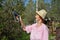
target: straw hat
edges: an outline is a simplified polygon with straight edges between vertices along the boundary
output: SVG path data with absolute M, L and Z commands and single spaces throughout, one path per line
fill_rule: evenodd
M 46 10 L 43 9 L 39 11 L 36 11 L 36 13 L 42 17 L 44 19 L 47 13 Z

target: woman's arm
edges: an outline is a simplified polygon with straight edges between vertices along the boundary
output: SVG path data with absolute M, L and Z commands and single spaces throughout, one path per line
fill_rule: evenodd
M 21 25 L 23 30 L 27 32 L 28 33 L 30 33 L 32 29 L 32 25 L 29 25 L 25 26 L 25 24 L 24 24 L 22 19 L 20 15 L 20 19 L 19 22 Z
M 19 22 L 21 25 L 24 31 L 26 31 L 25 28 L 26 30 L 25 25 L 26 24 L 24 24 L 22 19 L 20 15 L 20 21 Z

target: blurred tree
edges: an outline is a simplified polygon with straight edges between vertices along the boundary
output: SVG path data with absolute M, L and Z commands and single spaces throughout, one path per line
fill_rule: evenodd
M 60 20 L 59 16 L 60 16 L 60 14 L 58 13 L 60 13 L 59 9 L 60 11 L 60 6 L 59 8 L 60 4 L 59 6 L 60 1 L 58 0 L 52 0 L 51 5 L 51 16 L 55 18 L 54 20 Z
M 38 0 L 38 10 L 42 9 L 46 9 L 45 5 L 44 0 Z
M 2 0 L 1 5 L 2 3 L 2 10 L 0 10 L 0 40 L 18 40 L 16 39 L 21 40 L 22 34 L 22 33 L 21 29 L 20 24 L 16 23 L 14 20 L 12 13 L 12 9 L 16 10 L 16 12 L 18 12 L 21 16 L 23 14 L 24 8 L 24 4 L 23 0 Z
M 46 5 L 47 9 L 48 12 L 47 17 L 51 18 L 51 27 L 52 33 L 56 31 L 55 30 L 56 26 L 55 27 L 56 21 L 59 21 L 60 20 L 59 16 L 60 18 L 60 14 L 58 13 L 60 13 L 59 8 L 60 10 L 60 4 L 59 6 L 60 0 L 51 0 L 51 2 L 50 3 Z
M 53 20 L 58 20 L 56 21 L 60 20 L 59 16 L 60 16 L 59 12 L 60 14 L 59 8 L 60 10 L 60 4 L 59 6 L 60 1 L 58 0 L 51 0 L 51 2 L 49 3 L 45 3 L 47 11 L 48 12 L 47 17 L 54 18 Z
M 24 18 L 26 19 L 24 19 L 26 24 L 30 24 L 34 23 L 34 19 L 36 19 L 34 17 L 36 8 L 35 10 L 35 6 L 36 7 L 32 0 L 29 0 L 29 3 L 28 3 L 26 8 L 24 12 L 25 16 Z M 27 20 L 27 21 L 26 22 L 26 20 Z

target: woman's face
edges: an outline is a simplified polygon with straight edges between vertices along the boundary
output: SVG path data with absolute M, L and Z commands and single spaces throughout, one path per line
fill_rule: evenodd
M 36 21 L 40 21 L 41 22 L 42 21 L 39 15 L 37 14 L 35 15 Z

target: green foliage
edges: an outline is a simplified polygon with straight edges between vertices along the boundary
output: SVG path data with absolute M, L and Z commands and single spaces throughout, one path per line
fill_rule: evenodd
M 12 2 L 18 1 L 17 0 L 14 0 L 14 1 L 11 0 L 8 0 L 7 1 L 5 0 L 5 3 L 2 3 L 2 4 L 5 4 L 2 6 L 2 9 L 0 10 L 0 40 L 20 40 L 23 39 L 24 37 L 23 37 L 25 35 L 25 33 L 24 34 L 21 28 L 20 24 L 15 22 L 12 14 L 12 9 L 15 9 L 21 16 L 24 10 L 24 4 L 23 3 L 22 0 L 20 0 L 21 1 L 16 3 L 16 5 L 15 4 L 12 4 Z M 21 13 L 21 14 L 20 13 Z M 22 33 L 23 33 L 23 34 Z M 23 36 L 22 35 L 23 35 Z
M 60 20 L 59 16 L 60 16 L 59 12 L 60 13 L 59 9 L 60 11 L 60 4 L 59 6 L 60 1 L 58 0 L 51 0 L 51 3 L 47 5 L 51 5 L 49 6 L 45 5 L 49 8 L 46 8 L 50 11 L 48 11 L 48 15 L 46 16 L 50 17 L 54 17 L 54 20 L 58 20 L 56 21 Z
M 35 10 L 35 5 L 32 0 L 29 0 L 29 2 L 26 7 L 24 13 L 25 16 L 24 19 L 25 24 L 30 24 L 34 23 L 35 17 L 35 12 L 36 8 Z
M 44 0 L 38 0 L 38 10 L 45 9 L 46 9 L 45 5 Z

